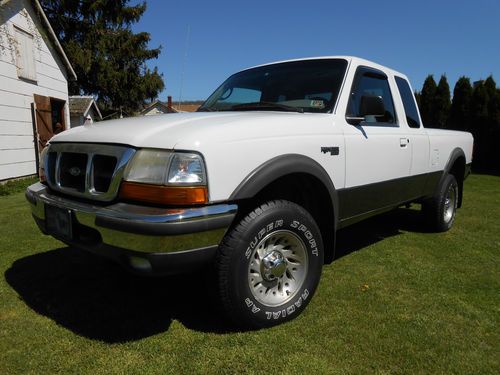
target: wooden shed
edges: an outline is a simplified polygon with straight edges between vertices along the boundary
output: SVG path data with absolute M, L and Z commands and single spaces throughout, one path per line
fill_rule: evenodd
M 70 126 L 73 127 L 80 126 L 89 123 L 93 123 L 102 120 L 102 116 L 97 104 L 92 96 L 69 96 Z

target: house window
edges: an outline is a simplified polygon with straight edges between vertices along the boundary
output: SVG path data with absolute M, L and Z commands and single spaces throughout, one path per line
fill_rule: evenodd
M 33 35 L 30 34 L 16 27 L 15 28 L 15 36 L 17 47 L 17 61 L 18 77 L 23 78 L 30 80 L 36 80 L 36 73 L 34 51 L 34 46 Z

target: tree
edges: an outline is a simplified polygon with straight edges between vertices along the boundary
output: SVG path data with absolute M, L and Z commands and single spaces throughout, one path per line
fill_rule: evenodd
M 450 112 L 450 118 L 448 127 L 457 130 L 469 131 L 471 127 L 470 121 L 471 111 L 472 87 L 469 78 L 462 76 L 456 83 L 454 89 Z
M 484 85 L 488 95 L 487 112 L 488 110 L 488 127 L 491 129 L 495 129 L 500 128 L 500 97 L 498 93 L 498 89 L 496 87 L 496 83 L 491 75 L 484 81 Z
M 450 89 L 445 75 L 441 75 L 436 91 L 434 106 L 435 126 L 439 128 L 445 128 L 448 122 L 449 113 L 451 104 L 450 95 Z
M 435 106 L 436 94 L 437 90 L 437 86 L 432 75 L 428 75 L 424 82 L 420 97 L 421 108 L 420 106 L 421 115 L 424 126 L 431 127 L 436 127 Z
M 475 84 L 471 101 L 471 114 L 473 124 L 473 128 L 478 129 L 486 128 L 488 121 L 488 101 L 489 103 L 488 91 L 483 81 L 480 81 Z
M 480 129 L 480 139 L 481 143 L 480 162 L 484 168 L 490 171 L 496 170 L 497 173 L 500 172 L 500 154 L 498 151 L 497 141 L 500 136 L 500 95 L 493 78 L 491 75 L 484 81 L 483 85 L 485 93 L 486 108 L 487 116 L 482 127 Z M 481 108 L 484 112 L 484 104 Z
M 474 137 L 474 141 L 477 148 L 475 151 L 474 159 L 476 166 L 484 166 L 488 161 L 489 150 L 487 128 L 488 130 L 488 101 L 489 103 L 488 91 L 484 84 L 484 81 L 479 81 L 474 84 L 474 88 L 471 103 L 471 131 Z
M 419 92 L 415 90 L 414 93 L 415 98 L 417 105 L 420 110 L 421 107 L 421 92 Z
M 50 22 L 78 76 L 78 82 L 69 82 L 69 94 L 90 94 L 96 96 L 99 107 L 106 113 L 123 111 L 128 114 L 135 112 L 149 99 L 156 96 L 164 87 L 163 79 L 156 67 L 151 70 L 146 65 L 147 61 L 158 57 L 161 48 L 149 49 L 150 34 L 145 32 L 133 33 L 130 26 L 137 22 L 146 10 L 146 2 L 133 6 L 128 6 L 129 0 L 108 1 L 104 0 L 41 0 L 42 6 Z

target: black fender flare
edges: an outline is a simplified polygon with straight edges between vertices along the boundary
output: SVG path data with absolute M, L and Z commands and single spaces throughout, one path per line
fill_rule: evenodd
M 464 151 L 458 147 L 453 149 L 449 157 L 442 174 L 438 184 L 435 189 L 436 194 L 445 178 L 450 172 L 455 163 L 459 158 L 463 158 L 466 165 L 466 159 Z M 465 176 L 460 176 L 457 182 L 458 182 L 459 188 L 458 207 L 461 207 L 462 203 L 463 191 L 463 181 Z
M 256 168 L 238 185 L 229 198 L 230 201 L 234 201 L 252 198 L 268 185 L 279 178 L 290 174 L 297 173 L 309 174 L 317 179 L 324 185 L 328 192 L 333 209 L 334 225 L 333 232 L 338 226 L 338 195 L 334 185 L 329 175 L 323 167 L 317 162 L 311 158 L 300 154 L 285 154 L 273 158 L 267 161 Z
M 444 174 L 445 174 L 449 173 L 456 160 L 461 157 L 463 157 L 465 163 L 466 159 L 465 154 L 463 150 L 461 148 L 457 147 L 451 153 L 444 170 Z
M 333 207 L 336 209 L 338 198 L 335 187 L 328 174 L 320 164 L 311 158 L 300 154 L 285 154 L 273 158 L 260 165 L 244 178 L 242 182 L 238 185 L 229 198 L 230 201 L 251 198 L 268 185 L 279 178 L 294 173 L 302 173 L 312 175 L 322 182 L 327 189 L 329 193 Z

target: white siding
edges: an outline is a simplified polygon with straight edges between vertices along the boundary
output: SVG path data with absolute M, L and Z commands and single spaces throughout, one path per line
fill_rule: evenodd
M 68 93 L 66 72 L 58 54 L 47 39 L 48 32 L 40 22 L 29 0 L 11 0 L 1 6 L 0 13 L 0 180 L 32 174 L 36 173 L 35 155 L 32 112 L 31 107 L 34 101 L 34 94 L 41 95 L 68 101 Z M 33 53 L 36 73 L 34 82 L 18 79 L 18 60 L 16 56 L 16 30 L 21 30 L 28 34 L 33 36 Z M 69 112 L 66 104 L 66 124 L 68 128 L 70 123 Z
M 33 137 L 33 125 L 31 121 L 29 123 L 25 122 L 2 120 L 4 121 L 0 121 L 0 137 L 7 135 L 21 135 Z
M 33 144 L 33 137 L 30 135 L 5 135 L 0 138 L 0 151 L 7 150 L 30 149 L 34 149 Z M 0 163 L 4 162 L 1 158 Z
M 21 161 L 14 163 L 2 165 L 0 163 L 0 175 L 9 176 L 5 178 L 11 178 L 31 175 L 35 173 L 36 168 L 36 164 L 34 159 L 31 161 L 23 162 Z M 15 166 L 15 175 L 12 175 L 12 170 Z M 34 158 L 34 152 L 33 155 Z
M 6 165 L 14 163 L 28 163 L 33 161 L 34 155 L 34 150 L 32 147 L 27 149 L 7 150 L 0 150 L 0 165 Z
M 30 108 L 24 107 L 16 107 L 5 105 L 0 104 L 0 109 L 1 117 L 3 121 L 12 121 L 27 122 L 31 122 L 32 120 L 31 112 Z

